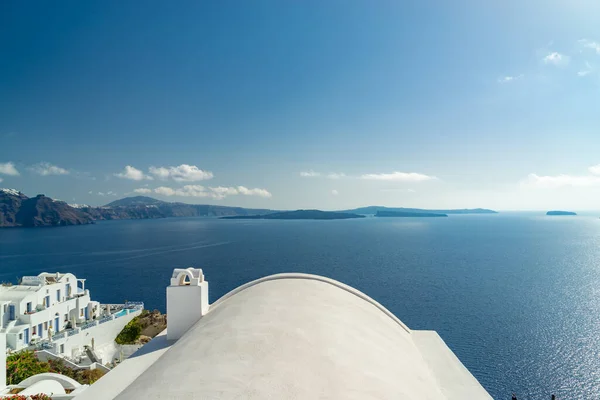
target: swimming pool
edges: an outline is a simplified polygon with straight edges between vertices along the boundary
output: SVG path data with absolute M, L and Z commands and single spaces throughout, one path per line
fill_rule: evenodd
M 117 318 L 128 314 L 128 310 L 127 309 L 123 309 L 119 311 L 120 312 L 115 313 L 115 318 Z

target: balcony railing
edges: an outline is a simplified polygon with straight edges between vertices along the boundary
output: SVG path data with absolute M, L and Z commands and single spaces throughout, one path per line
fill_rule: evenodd
M 83 324 L 79 326 L 81 330 L 85 330 L 95 326 L 97 326 L 97 321 L 94 320 Z
M 73 336 L 76 334 L 77 334 L 81 331 L 80 330 L 76 328 L 77 329 L 74 329 L 67 331 L 67 335 L 68 337 Z
M 142 309 L 144 308 L 144 304 L 143 302 L 129 301 L 125 303 L 125 307 L 128 308 L 138 309 Z
M 108 315 L 108 316 L 103 317 L 98 320 L 99 324 L 102 324 L 113 320 L 114 319 L 112 315 Z

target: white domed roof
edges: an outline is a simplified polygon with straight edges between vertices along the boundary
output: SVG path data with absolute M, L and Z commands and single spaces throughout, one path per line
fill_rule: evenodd
M 330 279 L 305 274 L 281 274 L 254 281 L 235 290 L 210 306 L 209 312 L 117 396 L 119 400 L 143 398 L 254 399 L 435 399 L 492 399 L 447 347 L 434 331 L 411 331 L 387 310 L 363 293 Z M 118 372 L 122 365 L 99 382 Z

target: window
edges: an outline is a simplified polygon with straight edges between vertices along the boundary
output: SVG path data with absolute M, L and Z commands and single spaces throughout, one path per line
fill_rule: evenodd
M 48 321 L 50 322 L 47 324 L 49 324 L 49 328 L 52 329 L 53 328 L 52 321 Z
M 68 322 L 68 313 L 66 314 L 64 314 L 64 321 L 67 322 Z
M 80 309 L 80 317 L 83 317 L 84 313 L 84 310 L 82 309 Z
M 32 329 L 32 334 L 35 335 L 37 334 L 36 329 L 36 328 L 34 325 Z
M 49 289 L 46 289 L 46 294 L 49 294 Z
M 4 313 L 6 313 L 8 309 L 8 304 L 4 304 Z
M 56 298 L 59 303 L 61 300 L 61 291 L 59 290 L 57 290 L 56 294 Z
M 60 347 L 60 353 L 64 353 L 64 344 L 61 344 Z
M 19 333 L 19 340 L 22 340 L 23 338 L 23 334 L 21 333 Z
M 44 322 L 44 330 L 47 331 L 48 327 L 48 322 Z
M 45 305 L 47 308 L 50 307 L 50 296 L 46 296 L 45 299 Z
M 26 305 L 26 312 L 29 313 L 32 311 L 32 303 L 30 302 L 29 301 Z

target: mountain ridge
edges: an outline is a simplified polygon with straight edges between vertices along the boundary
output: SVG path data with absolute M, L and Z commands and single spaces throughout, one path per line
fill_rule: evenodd
M 145 219 L 180 217 L 247 217 L 258 218 L 265 215 L 291 211 L 286 211 L 205 204 L 190 204 L 178 202 L 168 202 L 145 196 L 135 196 L 119 199 L 102 206 L 76 205 L 71 206 L 65 202 L 47 197 L 41 194 L 31 198 L 16 189 L 0 189 L 0 227 L 24 227 L 57 226 L 92 224 L 97 220 Z M 339 213 L 365 215 L 375 214 L 379 211 L 414 213 L 469 214 L 496 213 L 496 211 L 484 209 L 433 210 L 410 208 L 396 208 L 376 206 L 371 206 L 342 211 L 332 211 L 326 213 Z M 274 216 L 269 219 L 279 219 Z

